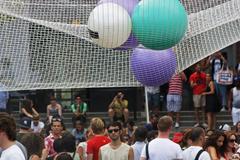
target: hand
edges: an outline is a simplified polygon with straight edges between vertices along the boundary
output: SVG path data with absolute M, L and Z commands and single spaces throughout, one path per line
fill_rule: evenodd
M 230 114 L 232 110 L 231 107 L 228 107 L 228 111 Z
M 208 93 L 204 92 L 200 95 L 208 95 L 206 94 Z

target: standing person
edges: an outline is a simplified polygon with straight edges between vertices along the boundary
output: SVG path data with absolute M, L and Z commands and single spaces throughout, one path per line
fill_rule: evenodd
M 49 157 L 53 157 L 58 153 L 54 150 L 53 145 L 54 141 L 57 139 L 62 137 L 63 125 L 62 119 L 58 118 L 53 118 L 51 124 L 51 132 L 49 136 L 47 136 L 44 140 L 45 148 L 48 148 L 49 150 L 48 158 Z
M 2 152 L 1 155 L 0 160 L 25 160 L 25 157 L 21 149 L 17 146 L 16 141 L 16 125 L 15 121 L 12 117 L 5 113 L 0 113 L 0 148 L 4 150 Z
M 124 121 L 123 122 L 127 123 L 128 121 L 129 114 L 128 107 L 128 102 L 125 98 L 124 100 L 124 94 L 122 92 L 118 92 L 117 94 L 112 101 L 109 106 L 109 111 L 108 109 L 109 116 L 111 121 L 115 121 L 120 119 Z
M 134 160 L 133 156 L 133 149 L 128 145 L 122 142 L 120 138 L 122 133 L 122 126 L 120 122 L 114 122 L 110 124 L 107 129 L 108 129 L 109 136 L 111 140 L 111 142 L 101 147 L 99 151 L 99 160 Z
M 167 105 L 168 115 L 172 117 L 173 119 L 174 114 L 176 114 L 176 118 L 175 127 L 178 128 L 180 126 L 179 121 L 180 116 L 179 111 L 181 110 L 182 102 L 183 85 L 183 81 L 185 81 L 187 80 L 186 76 L 182 71 L 181 73 L 174 75 L 171 79 L 169 83 L 169 88 L 167 98 Z
M 205 132 L 202 128 L 198 127 L 196 127 L 192 129 L 191 134 L 189 138 L 191 139 L 192 143 L 188 148 L 183 151 L 183 160 L 211 160 L 210 155 L 209 156 L 208 152 L 204 151 L 203 148 L 202 148 L 205 142 Z
M 169 116 L 164 116 L 160 118 L 158 122 L 158 137 L 154 139 L 146 145 L 144 147 L 142 151 L 140 160 L 144 160 L 148 159 L 155 160 L 165 160 L 182 159 L 182 151 L 180 145 L 177 144 L 173 142 L 169 139 L 169 135 L 171 131 L 173 123 L 173 121 L 171 117 Z M 149 157 L 146 156 L 149 155 Z M 147 153 L 148 150 L 148 155 Z
M 87 103 L 84 102 L 78 94 L 75 98 L 75 103 L 71 105 L 71 111 L 72 111 L 74 115 L 73 114 L 72 120 L 73 124 L 74 124 L 76 120 L 81 120 L 84 124 L 86 121 L 86 113 L 88 108 Z
M 7 112 L 7 105 L 9 97 L 9 93 L 6 91 L 1 91 L 5 88 L 1 83 L 0 85 L 0 112 Z
M 239 120 L 240 122 L 240 76 L 236 76 L 238 77 L 235 77 L 235 82 L 236 86 L 233 88 L 231 90 L 229 94 L 228 101 L 228 108 L 229 112 L 233 113 L 232 114 L 233 125 L 236 125 Z
M 207 127 L 207 124 L 205 122 L 205 114 L 204 110 L 206 102 L 205 97 L 206 96 L 201 94 L 206 90 L 206 74 L 203 72 L 201 72 L 201 69 L 199 64 L 196 64 L 195 67 L 195 71 L 190 77 L 190 86 L 192 87 L 193 93 L 193 101 L 195 110 L 196 124 L 193 126 L 196 127 L 200 125 L 200 117 L 199 112 L 201 108 L 202 112 L 202 116 L 203 122 L 202 126 Z
M 227 103 L 227 87 L 224 85 L 218 84 L 217 81 L 217 74 L 221 69 L 224 65 L 227 65 L 227 61 L 222 54 L 222 53 L 223 52 L 219 51 L 215 53 L 211 56 L 209 58 L 207 64 L 208 62 L 208 66 L 211 62 L 212 68 L 211 66 L 212 70 L 212 79 L 213 79 L 216 90 L 218 96 L 221 97 L 221 103 L 223 107 L 223 110 L 226 109 Z
M 215 87 L 213 81 L 211 80 L 211 76 L 210 74 L 206 74 L 206 83 L 207 87 L 206 91 L 201 94 L 206 96 L 206 105 L 205 112 L 207 113 L 208 129 L 209 130 L 214 130 L 216 126 L 216 113 L 220 111 L 221 107 L 221 104 L 218 99 L 217 95 L 215 91 Z
M 131 146 L 133 148 L 134 156 L 134 160 L 140 160 L 141 152 L 145 144 L 146 144 L 145 141 L 147 137 L 148 132 L 146 128 L 142 127 L 140 127 L 136 129 L 134 133 L 134 139 L 135 143 Z
M 108 137 L 104 135 L 105 131 L 105 125 L 103 121 L 99 118 L 93 118 L 90 125 L 94 135 L 91 139 L 87 141 L 87 160 L 98 160 L 99 148 L 104 145 L 110 143 L 108 142 L 112 142 L 111 141 Z
M 158 86 L 147 86 L 145 87 L 146 89 L 147 95 L 149 108 L 154 112 L 158 112 L 160 108 L 160 87 Z
M 60 116 L 61 118 L 62 114 L 62 106 L 59 104 L 57 102 L 55 97 L 51 97 L 50 99 L 50 103 L 47 107 L 47 119 L 50 124 L 51 122 L 51 120 L 53 117 Z

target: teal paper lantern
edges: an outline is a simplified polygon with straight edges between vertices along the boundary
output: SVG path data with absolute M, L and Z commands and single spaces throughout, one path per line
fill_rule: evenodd
M 142 0 L 135 8 L 132 17 L 133 28 L 133 32 L 137 39 L 139 43 L 148 48 L 156 50 L 162 50 L 170 48 L 177 44 L 184 36 L 187 29 L 188 22 L 187 17 L 187 13 L 184 8 L 182 4 L 177 0 Z

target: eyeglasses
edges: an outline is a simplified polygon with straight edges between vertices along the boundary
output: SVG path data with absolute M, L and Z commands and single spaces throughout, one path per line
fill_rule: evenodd
M 119 132 L 119 129 L 111 129 L 113 130 L 108 130 L 108 134 L 109 132 L 110 134 L 114 132 L 117 133 L 115 132 Z
M 234 143 L 232 142 L 236 142 L 236 139 L 230 139 L 229 142 Z

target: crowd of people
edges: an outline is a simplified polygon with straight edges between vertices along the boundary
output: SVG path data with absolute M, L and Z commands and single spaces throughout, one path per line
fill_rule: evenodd
M 46 132 L 31 129 L 31 122 L 24 118 L 21 120 L 19 132 L 17 126 L 13 117 L 6 113 L 2 112 L 0 114 L 0 160 L 240 160 L 240 121 L 236 125 L 234 129 L 226 125 L 222 126 L 217 130 L 206 130 L 205 126 L 192 127 L 179 132 L 173 132 L 174 123 L 171 117 L 166 115 L 161 117 L 155 114 L 151 114 L 151 122 L 142 126 L 137 126 L 132 122 L 128 122 L 126 127 L 122 121 L 113 121 L 107 124 L 101 118 L 97 117 L 91 119 L 90 125 L 86 128 L 80 120 L 76 121 L 74 130 L 69 131 L 65 128 L 63 120 L 58 116 L 53 116 L 50 125 L 50 130 Z
M 87 121 L 87 115 L 88 107 L 87 103 L 83 101 L 79 95 L 75 95 L 75 102 L 68 109 L 72 114 L 72 120 L 73 130 L 68 130 L 65 126 L 63 115 L 63 109 L 54 96 L 50 98 L 50 103 L 46 108 L 46 117 L 41 118 L 39 113 L 35 109 L 33 102 L 27 98 L 22 104 L 20 111 L 20 120 L 17 124 L 12 116 L 6 113 L 4 109 L 0 109 L 0 160 L 175 160 L 240 160 L 240 75 L 236 72 L 233 84 L 229 86 L 223 84 L 219 84 L 217 73 L 227 66 L 227 62 L 220 52 L 218 52 L 206 59 L 204 66 L 200 63 L 196 64 L 194 72 L 188 77 L 182 72 L 173 76 L 169 83 L 166 108 L 169 115 L 161 116 L 154 110 L 150 116 L 150 123 L 139 126 L 129 119 L 128 101 L 122 92 L 118 92 L 111 101 L 108 107 L 109 123 L 98 117 L 92 118 L 90 122 Z M 173 132 L 172 127 L 179 128 L 181 124 L 180 113 L 182 106 L 183 82 L 188 82 L 192 90 L 196 124 L 192 127 L 181 131 Z M 228 110 L 232 113 L 233 128 L 226 124 L 216 128 L 216 114 L 222 110 Z M 148 96 L 154 106 L 157 106 L 156 99 L 160 97 L 159 90 L 154 87 L 148 87 Z M 9 94 L 1 93 L 0 98 L 5 100 L 0 101 L 0 106 L 6 106 L 6 100 Z M 210 72 L 206 72 L 206 66 L 210 66 Z M 240 70 L 240 66 L 235 69 Z M 204 120 L 206 115 L 207 121 Z

